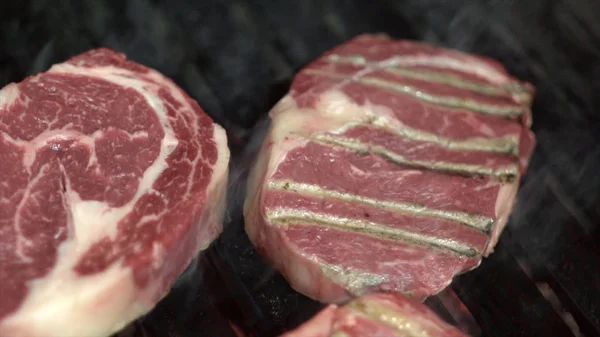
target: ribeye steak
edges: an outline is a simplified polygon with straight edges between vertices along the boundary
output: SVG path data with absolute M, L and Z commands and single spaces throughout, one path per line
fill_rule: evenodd
M 437 293 L 449 284 L 455 275 L 476 267 L 483 257 L 491 252 L 506 222 L 515 199 L 520 176 L 524 173 L 535 142 L 529 127 L 531 123 L 530 104 L 535 88 L 511 77 L 499 63 L 489 59 L 409 41 L 397 41 L 381 35 L 363 35 L 329 51 L 299 72 L 293 81 L 290 92 L 270 111 L 271 125 L 249 178 L 247 198 L 244 207 L 247 234 L 258 250 L 268 258 L 299 292 L 320 301 L 340 303 L 351 297 L 375 291 L 397 291 L 420 298 Z
M 108 335 L 149 310 L 165 295 L 175 280 L 199 251 L 207 247 L 221 231 L 229 157 L 225 132 L 204 113 L 200 106 L 171 81 L 156 71 L 127 60 L 123 55 L 104 48 L 82 54 L 17 84 L 9 84 L 0 91 L 0 336 L 14 337 L 35 336 L 79 337 Z
M 355 299 L 341 307 L 331 304 L 310 320 L 294 330 L 286 333 L 280 337 L 414 337 L 468 337 L 464 333 L 441 319 L 423 304 L 415 300 L 399 294 L 380 294 L 368 295 Z

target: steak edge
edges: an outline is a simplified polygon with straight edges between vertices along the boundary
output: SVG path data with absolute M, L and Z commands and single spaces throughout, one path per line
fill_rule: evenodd
M 0 336 L 21 337 L 76 337 L 109 335 L 150 310 L 169 290 L 173 283 L 199 251 L 205 249 L 222 230 L 229 157 L 225 131 L 211 120 L 199 106 L 173 82 L 158 72 L 126 59 L 125 55 L 106 49 L 96 49 L 84 53 L 54 66 L 46 72 L 29 77 L 17 84 L 9 84 L 0 91 L 0 202 Z
M 297 291 L 322 302 L 342 303 L 350 298 L 374 292 L 400 292 L 421 299 L 443 290 L 455 276 L 478 266 L 482 258 L 492 252 L 515 201 L 520 177 L 524 174 L 535 143 L 534 135 L 530 130 L 533 87 L 510 76 L 497 61 L 409 41 L 399 41 L 377 35 L 362 35 L 327 52 L 296 74 L 289 93 L 270 111 L 271 125 L 250 175 L 244 211 L 246 232 L 258 251 L 276 267 Z
M 342 307 L 332 304 L 328 306 L 308 321 L 304 323 L 294 330 L 281 335 L 280 337 L 361 337 L 365 336 L 376 337 L 468 337 L 464 333 L 444 321 L 423 304 L 415 300 L 399 294 L 372 294 L 351 301 Z

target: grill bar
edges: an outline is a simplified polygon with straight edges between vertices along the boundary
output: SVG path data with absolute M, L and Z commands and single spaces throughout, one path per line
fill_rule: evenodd
M 484 336 L 559 336 L 569 337 L 574 336 L 568 327 L 538 290 L 534 283 L 519 266 L 515 258 L 511 256 L 501 239 L 493 254 L 483 262 L 480 267 L 466 274 L 457 277 L 452 285 L 459 297 L 467 306 L 480 326 Z
M 435 297 L 430 297 L 426 299 L 424 303 L 430 308 L 434 311 L 443 319 L 453 325 L 457 326 L 459 324 L 455 319 L 452 314 L 445 306 L 438 296 L 433 296 Z
M 600 248 L 597 243 L 600 238 L 600 232 L 588 237 L 583 237 L 556 255 L 551 257 L 541 266 L 536 266 L 534 271 L 536 282 L 549 285 L 557 296 L 560 302 L 559 314 L 572 314 L 577 325 L 571 329 L 580 331 L 585 336 L 600 336 L 600 287 L 600 272 L 598 268 L 598 262 L 600 258 Z M 509 248 L 516 254 L 526 256 L 527 252 L 520 243 Z M 519 237 L 513 235 L 510 231 L 508 235 L 511 241 L 518 241 Z
M 586 330 L 583 332 L 590 336 L 600 335 L 600 275 L 598 263 L 600 260 L 600 233 L 597 233 L 593 236 L 584 238 L 562 254 L 559 258 L 561 262 L 551 268 L 550 272 L 556 283 L 568 298 L 574 307 L 579 310 L 572 310 L 580 319 L 581 328 Z

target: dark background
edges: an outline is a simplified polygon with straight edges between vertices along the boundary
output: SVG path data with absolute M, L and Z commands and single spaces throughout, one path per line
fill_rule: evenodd
M 258 257 L 243 233 L 240 208 L 245 176 L 255 147 L 261 139 L 266 111 L 285 93 L 295 71 L 327 49 L 362 32 L 386 32 L 394 37 L 415 39 L 494 57 L 504 63 L 511 73 L 536 85 L 537 94 L 532 111 L 538 144 L 507 231 L 503 235 L 497 251 L 476 270 L 457 278 L 448 291 L 427 301 L 441 316 L 476 336 L 600 336 L 600 207 L 600 97 L 600 0 L 492 1 L 397 0 L 379 1 L 324 0 L 184 1 L 135 0 L 129 1 L 60 0 L 0 1 L 0 86 L 40 71 L 88 49 L 103 45 L 125 53 L 132 59 L 159 70 L 180 84 L 229 134 L 233 160 L 231 168 L 230 201 L 225 232 L 181 277 L 171 294 L 150 314 L 131 325 L 121 336 L 234 336 L 232 325 L 252 336 L 274 336 L 311 316 L 321 306 L 292 291 L 284 280 Z M 461 301 L 469 309 L 458 309 Z

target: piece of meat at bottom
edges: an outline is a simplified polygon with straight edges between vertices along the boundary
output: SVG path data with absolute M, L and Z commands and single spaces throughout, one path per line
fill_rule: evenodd
M 467 337 L 467 335 L 444 321 L 423 304 L 415 300 L 399 294 L 373 294 L 355 299 L 343 306 L 329 305 L 314 317 L 297 328 L 282 335 L 279 337 Z

